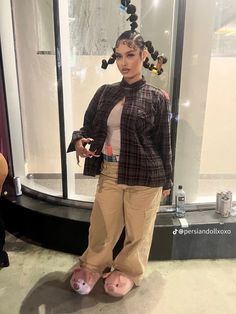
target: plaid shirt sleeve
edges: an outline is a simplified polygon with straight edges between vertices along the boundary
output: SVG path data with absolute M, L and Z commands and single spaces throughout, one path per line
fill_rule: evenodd
M 99 88 L 90 102 L 88 107 L 85 113 L 83 125 L 83 127 L 73 132 L 71 141 L 68 147 L 67 152 L 70 152 L 75 151 L 75 142 L 82 138 L 86 138 L 90 137 L 90 134 L 92 122 L 94 117 L 96 113 L 96 111 L 99 101 L 100 98 L 105 89 L 106 85 L 104 85 Z
M 170 101 L 169 96 L 166 92 L 162 90 L 162 92 L 163 98 L 162 96 L 160 100 L 161 102 L 161 114 L 160 118 L 159 143 L 159 151 L 163 162 L 166 178 L 166 182 L 164 186 L 163 185 L 163 190 L 165 190 L 169 189 L 173 186 L 172 179 L 172 158 L 171 143 L 170 122 Z

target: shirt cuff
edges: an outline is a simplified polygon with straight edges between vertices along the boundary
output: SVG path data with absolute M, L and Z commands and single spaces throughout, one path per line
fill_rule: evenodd
M 163 187 L 163 190 L 168 190 L 172 188 L 173 184 L 171 179 L 167 180 Z

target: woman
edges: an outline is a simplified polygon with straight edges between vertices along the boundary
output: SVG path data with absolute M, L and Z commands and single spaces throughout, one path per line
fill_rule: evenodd
M 3 222 L 1 219 L 1 215 L 0 218 L 0 268 L 9 266 L 9 261 L 7 252 L 3 250 L 5 242 L 5 231 Z M 8 173 L 8 167 L 7 162 L 5 158 L 1 152 L 0 154 L 0 196 L 1 198 L 2 189 L 3 185 Z
M 114 51 L 114 55 L 119 70 L 123 77 L 122 82 L 100 87 L 91 101 L 85 114 L 83 128 L 73 133 L 72 141 L 68 151 L 76 150 L 77 160 L 86 157 L 84 175 L 93 175 L 100 174 L 98 185 L 90 221 L 89 238 L 88 248 L 80 258 L 80 267 L 74 270 L 71 280 L 71 287 L 80 294 L 88 294 L 101 276 L 105 278 L 104 288 L 105 292 L 113 296 L 123 296 L 135 286 L 140 285 L 148 259 L 157 210 L 160 204 L 161 196 L 165 197 L 169 195 L 171 186 L 171 157 L 170 134 L 168 107 L 169 102 L 166 93 L 147 84 L 142 76 L 142 67 L 148 53 L 143 38 L 134 30 L 124 32 L 118 39 Z M 126 236 L 123 248 L 113 262 L 112 258 L 112 250 L 119 238 L 124 226 Z M 102 274 L 107 267 L 114 268 L 109 274 Z M 86 148 L 87 143 L 91 144 L 90 149 Z

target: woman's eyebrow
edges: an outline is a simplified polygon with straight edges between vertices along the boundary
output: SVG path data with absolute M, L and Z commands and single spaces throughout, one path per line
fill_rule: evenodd
M 125 54 L 132 53 L 136 51 L 137 50 L 130 50 L 128 51 L 122 54 Z M 114 54 L 119 55 L 123 55 L 121 54 L 123 53 L 117 52 Z

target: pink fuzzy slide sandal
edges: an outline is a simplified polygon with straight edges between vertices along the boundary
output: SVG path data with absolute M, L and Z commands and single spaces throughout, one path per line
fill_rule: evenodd
M 72 289 L 76 292 L 82 295 L 84 295 L 89 294 L 101 276 L 99 273 L 92 271 L 85 267 L 80 267 L 75 269 L 71 278 L 70 283 Z
M 112 272 L 104 275 L 103 278 L 107 278 L 105 279 L 104 288 L 106 293 L 112 296 L 117 297 L 121 297 L 125 295 L 133 288 L 134 284 L 133 280 L 127 275 L 117 270 L 115 270 Z

